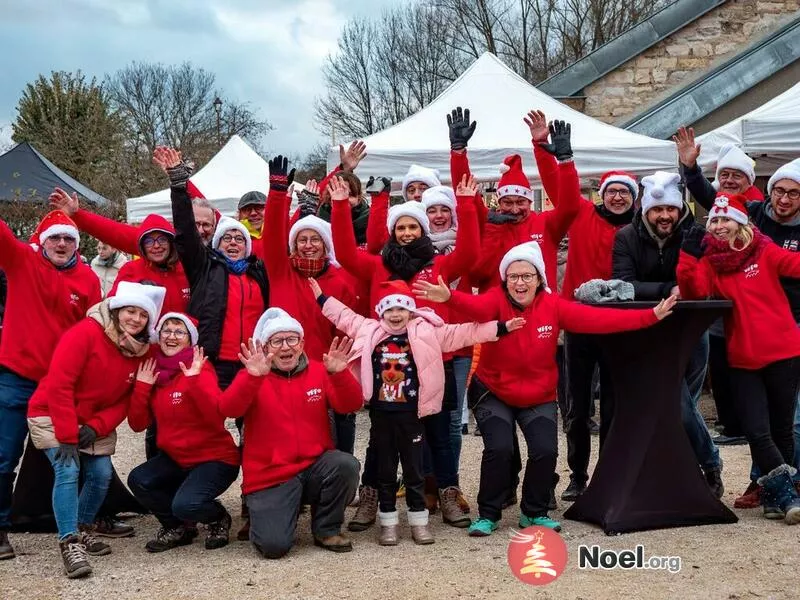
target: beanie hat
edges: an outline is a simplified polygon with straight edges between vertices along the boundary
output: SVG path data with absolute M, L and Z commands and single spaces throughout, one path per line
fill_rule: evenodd
M 639 190 L 638 183 L 636 176 L 625 171 L 609 171 L 602 176 L 600 182 L 599 193 L 601 198 L 609 184 L 616 183 L 625 185 L 629 190 L 634 200 L 637 198 Z
M 197 345 L 199 337 L 197 328 L 198 322 L 197 320 L 183 313 L 175 312 L 168 312 L 161 316 L 156 327 L 156 332 L 160 334 L 162 328 L 166 321 L 171 319 L 183 322 L 189 334 L 191 343 L 192 346 Z
M 751 185 L 755 182 L 756 177 L 754 169 L 755 161 L 745 154 L 744 151 L 733 143 L 726 143 L 721 148 L 718 155 L 716 172 L 715 177 L 715 189 L 719 186 L 718 181 L 720 172 L 724 169 L 732 169 L 737 170 L 745 174 Z
M 684 204 L 682 193 L 678 186 L 680 179 L 680 175 L 676 173 L 670 173 L 662 171 L 658 171 L 652 175 L 647 176 L 642 179 L 643 192 L 641 202 L 642 214 L 646 215 L 651 208 L 658 206 L 671 206 L 679 208 L 683 208 Z
M 375 311 L 378 316 L 382 318 L 383 313 L 392 308 L 402 308 L 411 311 L 416 311 L 416 304 L 410 288 L 406 283 L 400 280 L 384 281 L 380 284 L 379 289 L 380 298 L 375 307 Z
M 242 195 L 238 203 L 237 210 L 240 210 L 247 206 L 255 205 L 256 206 L 265 206 L 266 202 L 266 196 L 264 193 L 257 191 L 250 191 Z
M 532 202 L 534 198 L 529 181 L 523 170 L 521 157 L 517 153 L 505 158 L 500 167 L 501 176 L 498 183 L 497 190 L 497 198 L 499 199 L 508 195 L 515 195 L 524 197 Z
M 302 337 L 305 334 L 303 328 L 299 322 L 282 309 L 273 307 L 268 309 L 262 314 L 257 323 L 253 335 L 254 339 L 262 343 L 266 343 L 273 335 L 279 332 L 291 332 L 296 333 Z
M 39 246 L 43 245 L 44 241 L 50 237 L 58 235 L 66 235 L 75 239 L 78 246 L 80 242 L 79 232 L 76 224 L 67 214 L 60 210 L 53 210 L 45 215 L 39 223 L 36 230 L 29 240 L 37 251 Z
M 749 218 L 747 210 L 745 206 L 746 198 L 741 195 L 732 195 L 718 194 L 715 199 L 714 204 L 708 214 L 708 221 L 716 217 L 726 217 L 740 224 L 745 225 L 749 222 Z
M 430 231 L 429 222 L 423 206 L 419 203 L 413 201 L 393 206 L 388 210 L 387 226 L 390 237 L 394 237 L 394 229 L 397 222 L 401 217 L 410 217 L 418 221 L 425 235 L 430 235 Z
M 408 201 L 409 199 L 406 194 L 406 190 L 409 184 L 413 182 L 421 182 L 431 187 L 437 186 L 441 184 L 438 171 L 436 170 L 412 164 L 404 177 L 403 177 L 401 190 L 404 200 Z
M 148 313 L 148 328 L 150 339 L 153 343 L 157 340 L 156 327 L 160 313 L 162 309 L 166 291 L 164 287 L 148 285 L 126 281 L 120 281 L 117 287 L 115 295 L 108 299 L 110 310 L 131 306 L 140 308 Z
M 775 184 L 782 179 L 788 179 L 800 184 L 800 159 L 796 159 L 779 168 L 770 178 L 767 185 L 767 190 L 768 194 L 772 194 L 772 189 Z
M 252 250 L 252 241 L 249 233 L 244 224 L 232 218 L 223 215 L 217 226 L 212 239 L 212 249 L 218 249 L 222 236 L 229 231 L 233 230 L 237 230 L 245 237 L 246 247 L 246 257 L 250 257 Z
M 531 241 L 516 246 L 512 248 L 506 253 L 501 261 L 499 269 L 501 280 L 506 282 L 506 272 L 511 263 L 518 261 L 524 261 L 529 263 L 535 267 L 546 291 L 550 292 L 547 281 L 544 261 L 540 246 L 537 242 Z
M 332 237 L 332 232 L 331 225 L 322 219 L 314 215 L 310 215 L 300 219 L 291 227 L 289 235 L 289 253 L 294 252 L 297 238 L 301 230 L 310 229 L 319 234 L 323 241 L 330 264 L 339 267 L 339 263 L 336 260 Z
M 425 191 L 422 196 L 421 202 L 425 211 L 430 207 L 435 206 L 445 206 L 451 210 L 453 227 L 457 227 L 456 204 L 456 198 L 455 193 L 451 187 L 442 185 L 438 185 L 430 188 Z

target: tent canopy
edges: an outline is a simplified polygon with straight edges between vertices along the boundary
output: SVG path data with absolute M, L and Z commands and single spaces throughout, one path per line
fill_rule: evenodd
M 579 173 L 583 176 L 598 176 L 611 169 L 624 169 L 639 174 L 649 174 L 656 170 L 674 170 L 678 164 L 674 144 L 626 131 L 599 121 L 572 109 L 535 88 L 515 73 L 488 51 L 478 59 L 436 99 L 420 111 L 395 125 L 365 138 L 367 155 L 356 172 L 363 178 L 370 176 L 390 176 L 396 181 L 402 179 L 410 164 L 414 163 L 439 170 L 443 182 L 450 179 L 450 153 L 446 115 L 457 106 L 469 108 L 477 126 L 469 145 L 470 166 L 474 175 L 481 180 L 498 180 L 499 166 L 507 155 L 517 153 L 522 156 L 525 172 L 533 183 L 539 180 L 533 157 L 529 131 L 522 118 L 532 109 L 542 110 L 549 120 L 562 119 L 572 123 L 572 144 Z M 339 163 L 338 146 L 329 149 L 328 162 L 329 170 Z
M 40 201 L 44 202 L 57 186 L 71 194 L 75 192 L 85 200 L 96 205 L 106 205 L 108 200 L 77 181 L 57 167 L 40 153 L 29 142 L 22 142 L 0 156 L 0 200 Z

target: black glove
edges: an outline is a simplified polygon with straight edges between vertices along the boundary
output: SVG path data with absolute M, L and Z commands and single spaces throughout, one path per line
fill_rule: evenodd
M 289 186 L 294 180 L 295 171 L 294 167 L 289 173 L 288 168 L 288 158 L 279 155 L 268 161 L 269 171 L 269 180 L 270 188 L 279 191 L 287 191 Z
M 374 178 L 371 175 L 364 190 L 369 194 L 379 194 L 386 191 L 389 191 L 391 187 L 392 178 L 384 177 Z
M 571 144 L 571 124 L 557 120 L 550 123 L 549 127 L 551 143 L 547 144 L 541 144 L 542 149 L 555 156 L 559 161 L 563 161 L 571 159 L 573 155 Z
M 79 464 L 78 444 L 68 444 L 60 443 L 54 458 L 56 463 L 66 467 L 72 461 L 77 467 Z
M 706 230 L 698 224 L 694 224 L 691 228 L 683 232 L 681 249 L 688 254 L 698 259 L 702 257 L 704 253 L 702 242 L 706 234 Z
M 81 425 L 79 429 L 78 438 L 78 448 L 85 448 L 89 446 L 94 443 L 97 438 L 97 433 L 94 429 L 87 425 Z
M 462 113 L 462 107 L 456 107 L 451 114 L 447 115 L 447 121 L 449 129 L 449 135 L 452 150 L 460 150 L 466 148 L 469 140 L 473 134 L 477 123 L 474 121 L 470 124 L 470 113 L 469 109 L 464 109 Z
M 491 210 L 488 215 L 487 221 L 491 224 L 500 225 L 508 223 L 512 223 L 517 221 L 519 217 L 515 215 L 504 213 L 499 212 L 495 210 Z
M 299 209 L 301 218 L 311 215 L 316 215 L 319 205 L 319 194 L 309 192 L 308 190 L 303 190 L 298 195 Z
M 176 188 L 184 188 L 192 174 L 193 170 L 186 162 L 181 161 L 178 165 L 166 169 L 170 182 L 170 186 Z

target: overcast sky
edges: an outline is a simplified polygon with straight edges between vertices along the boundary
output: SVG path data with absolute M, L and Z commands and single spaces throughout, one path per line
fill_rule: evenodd
M 189 61 L 216 74 L 216 85 L 229 97 L 249 103 L 276 128 L 264 138 L 262 146 L 269 151 L 303 154 L 324 138 L 313 128 L 313 100 L 324 92 L 320 67 L 328 53 L 334 51 L 339 33 L 346 20 L 356 15 L 377 17 L 385 7 L 407 0 L 0 0 L 0 146 L 5 146 L 10 137 L 10 123 L 15 119 L 17 102 L 25 84 L 55 70 L 82 71 L 91 77 L 112 73 L 133 61 L 176 63 Z

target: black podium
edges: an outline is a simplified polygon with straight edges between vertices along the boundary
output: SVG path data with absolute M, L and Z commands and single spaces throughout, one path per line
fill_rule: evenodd
M 704 331 L 732 304 L 728 301 L 681 301 L 676 306 L 672 315 L 651 328 L 596 337 L 610 369 L 614 390 L 615 411 L 613 420 L 588 488 L 564 514 L 565 518 L 598 524 L 608 535 L 661 528 L 736 522 L 738 517 L 711 493 L 700 469 L 682 423 L 680 404 L 681 384 L 691 355 Z M 596 305 L 611 308 L 653 308 L 655 302 L 622 302 Z

